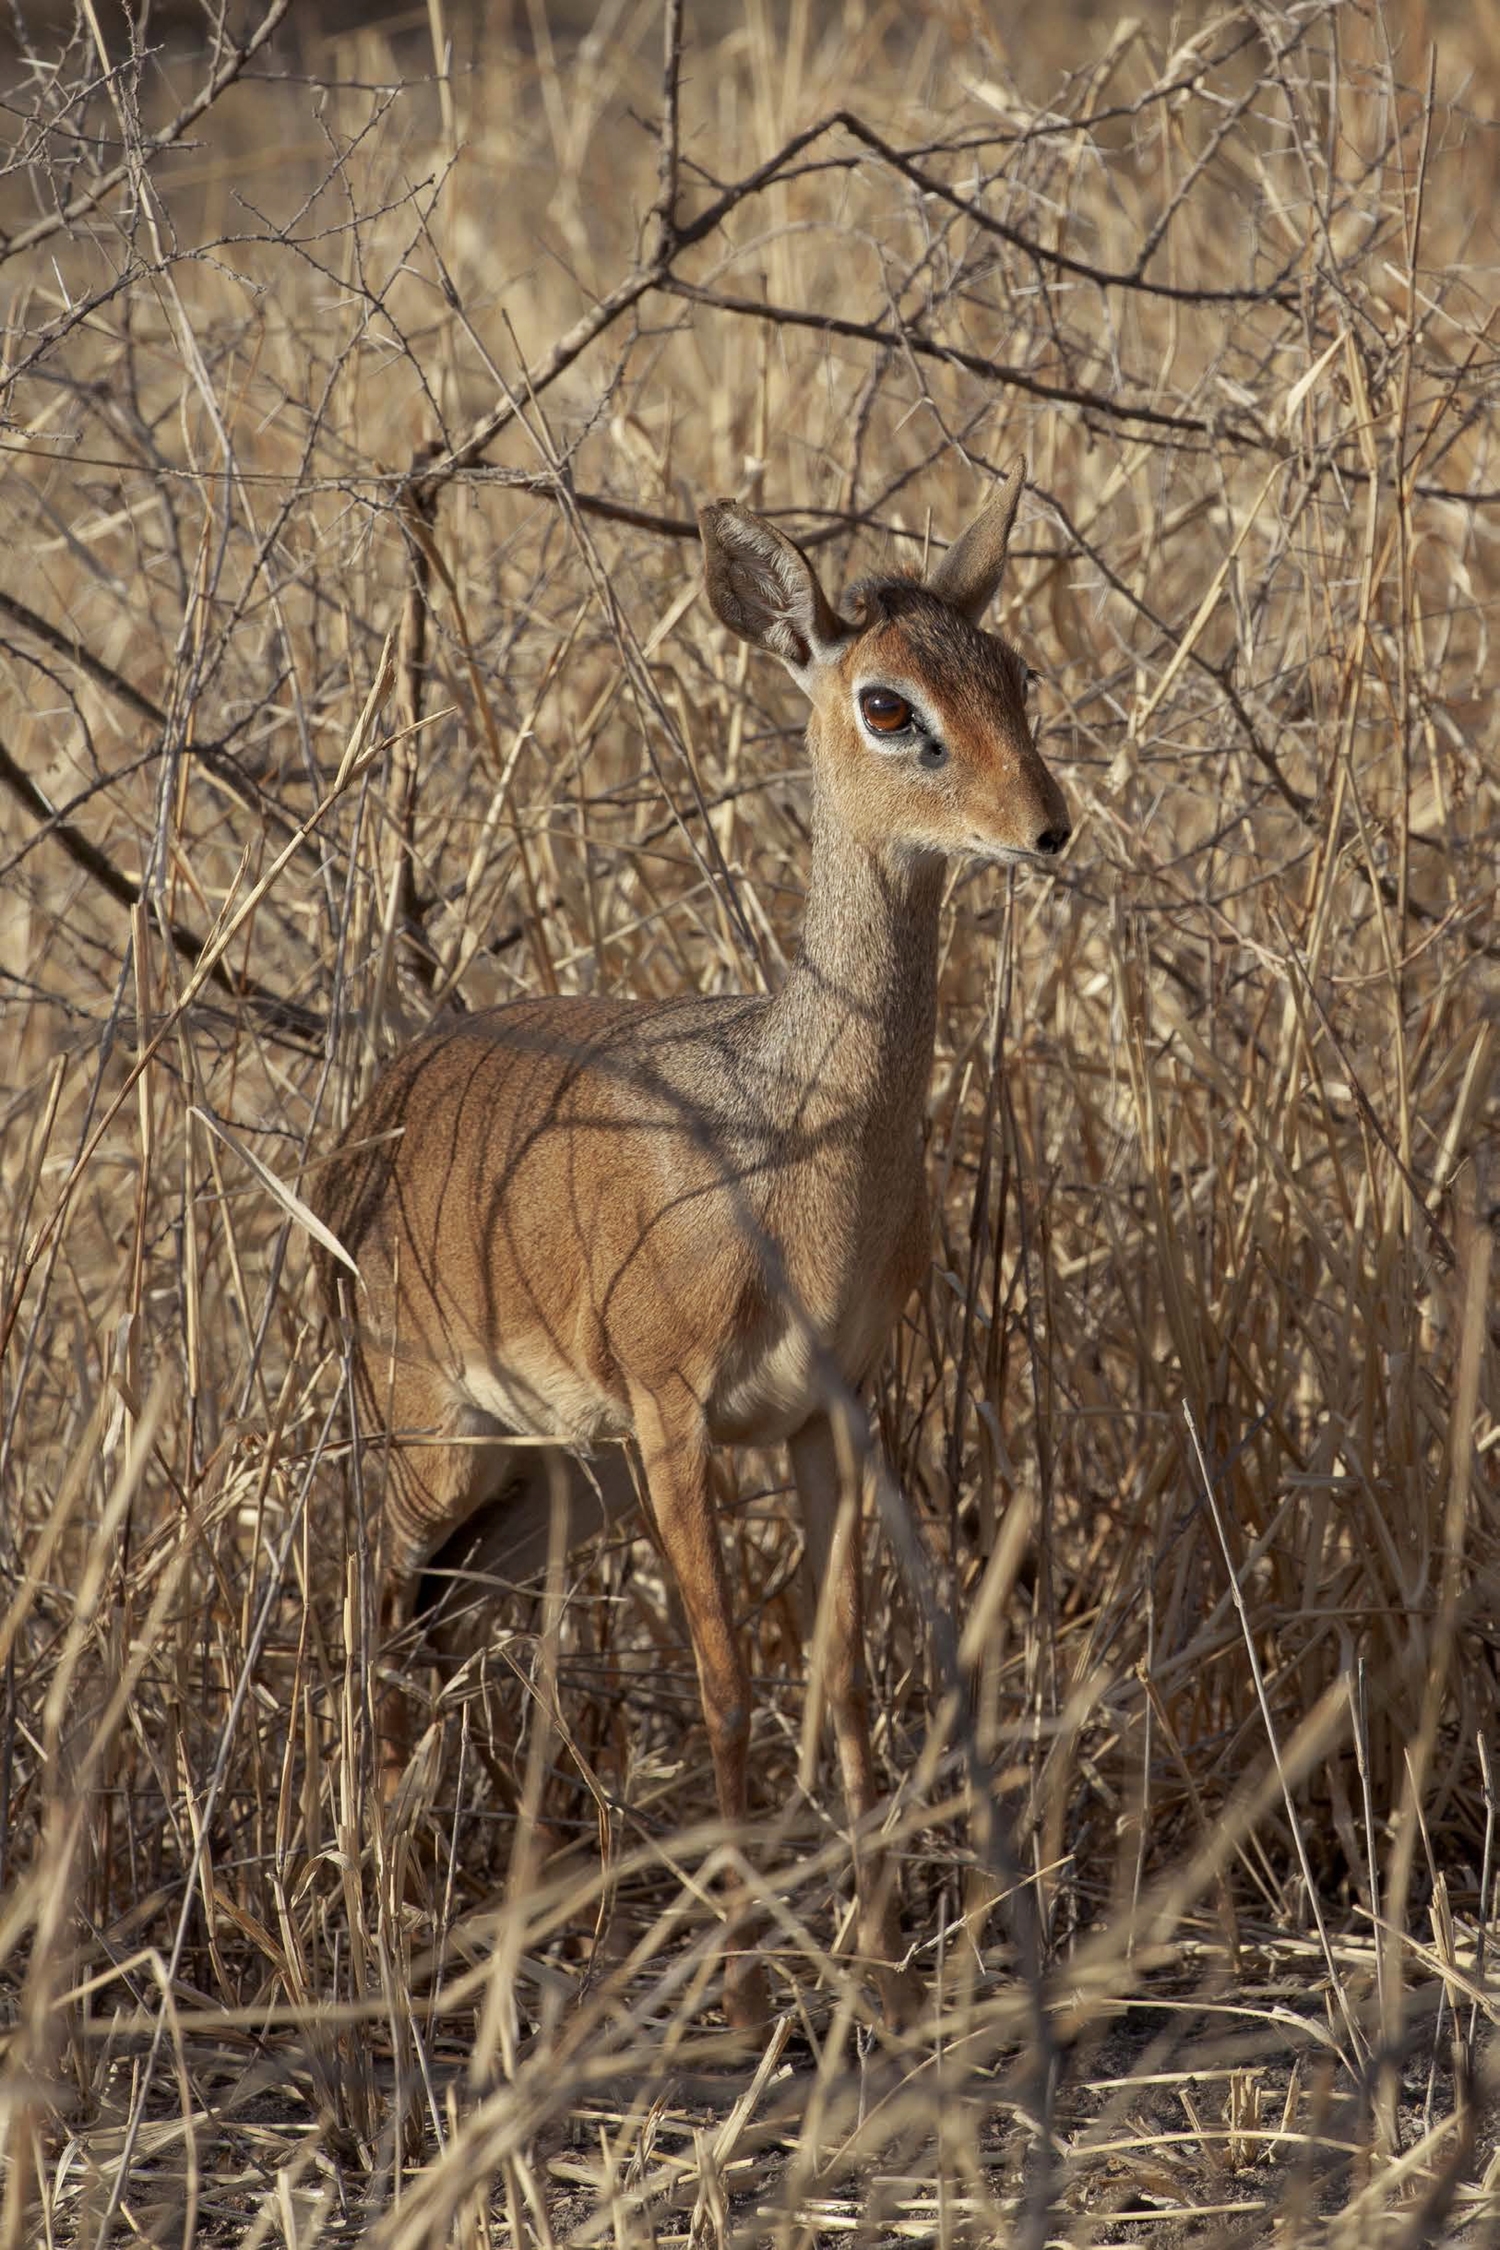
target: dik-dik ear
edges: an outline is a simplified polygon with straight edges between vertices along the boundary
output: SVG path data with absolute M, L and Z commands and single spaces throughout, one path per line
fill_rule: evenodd
M 927 588 L 978 626 L 1003 577 L 1009 539 L 1025 480 L 1026 464 L 1023 456 L 1016 456 L 1007 475 L 981 511 L 928 576 Z
M 698 510 L 709 601 L 718 620 L 737 636 L 778 656 L 801 681 L 816 666 L 831 661 L 852 633 L 832 609 L 811 564 L 796 544 L 760 517 L 734 501 L 722 500 Z

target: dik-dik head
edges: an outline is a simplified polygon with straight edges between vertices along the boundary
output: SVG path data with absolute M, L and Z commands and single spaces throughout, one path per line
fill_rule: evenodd
M 1071 833 L 1066 803 L 1037 751 L 1027 707 L 1028 668 L 1011 646 L 979 625 L 1000 583 L 1024 477 L 1020 459 L 979 515 L 923 582 L 897 577 L 855 588 L 849 618 L 835 612 L 805 554 L 779 530 L 735 502 L 721 501 L 700 510 L 708 595 L 716 616 L 731 632 L 781 658 L 812 702 L 810 738 L 821 782 L 842 825 L 867 845 L 909 853 L 975 854 L 1002 862 L 1059 853 Z

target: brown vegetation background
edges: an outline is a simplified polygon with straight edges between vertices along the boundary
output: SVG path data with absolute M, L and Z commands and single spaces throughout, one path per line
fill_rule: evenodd
M 0 2239 L 16 2242 L 592 2241 L 1494 2241 L 1497 1434 L 1489 1247 L 1496 1212 L 1497 764 L 1497 12 L 1289 0 L 1221 12 L 777 7 L 509 11 L 321 32 L 278 2 L 264 18 L 21 22 L 5 66 L 0 782 Z M 921 2033 L 888 2038 L 839 1956 L 850 1891 L 834 1778 L 810 1735 L 783 1464 L 744 1457 L 724 1507 L 757 1674 L 755 1838 L 718 1837 L 684 1631 L 647 1543 L 622 1539 L 474 1625 L 427 1681 L 433 1725 L 397 1807 L 372 1791 L 370 1583 L 338 1353 L 310 1290 L 304 1185 L 380 1061 L 436 1013 L 538 990 L 729 991 L 774 984 L 796 935 L 806 863 L 807 776 L 795 693 L 715 629 L 699 592 L 694 503 L 733 492 L 805 540 L 831 584 L 949 539 L 1015 449 L 1032 465 L 1001 622 L 1042 676 L 1041 730 L 1077 824 L 1058 873 L 953 877 L 928 1154 L 938 1200 L 931 1279 L 888 1353 L 873 1404 L 933 1573 L 913 1584 L 870 1511 L 871 1649 L 909 1925 L 934 2001 Z M 780 2023 L 764 2057 L 726 2055 L 712 2030 L 717 1868 L 746 1850 L 773 1926 Z

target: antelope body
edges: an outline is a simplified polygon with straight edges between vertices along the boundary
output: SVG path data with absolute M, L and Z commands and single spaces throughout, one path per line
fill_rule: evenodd
M 870 1743 L 857 1525 L 836 1540 L 842 1453 L 834 1426 L 878 1357 L 931 1252 L 921 1136 L 934 1044 L 939 903 L 944 859 L 958 853 L 1009 862 L 1059 852 L 1069 835 L 1065 802 L 1033 745 L 1021 659 L 977 623 L 997 588 L 1024 477 L 1020 462 L 924 585 L 898 578 L 858 588 L 854 616 L 836 614 L 803 552 L 768 523 L 729 501 L 700 512 L 709 599 L 722 624 L 785 662 L 809 698 L 814 795 L 812 863 L 801 952 L 774 998 L 687 997 L 666 1003 L 554 997 L 518 1002 L 428 1033 L 395 1060 L 353 1121 L 324 1177 L 319 1213 L 359 1263 L 352 1359 L 363 1416 L 392 1432 L 381 1622 L 388 1635 L 409 1618 L 421 1568 L 457 1527 L 488 1506 L 515 1578 L 545 1561 L 548 1507 L 537 1451 L 505 1440 L 548 1438 L 575 1449 L 632 1439 L 644 1470 L 652 1531 L 676 1579 L 689 1623 L 722 1816 L 746 1817 L 749 1686 L 711 1497 L 709 1451 L 720 1443 L 788 1441 L 814 1578 L 828 1584 L 827 1691 L 851 1818 L 859 1825 L 879 1799 Z M 861 1943 L 893 2016 L 912 2005 L 895 1912 L 874 1851 L 856 1846 Z M 725 1969 L 730 2021 L 752 2025 L 768 2004 L 764 1968 L 742 1952 Z M 389 1758 L 403 1752 L 398 1689 L 383 1722 Z M 606 1509 L 620 1504 L 620 1477 L 601 1479 Z

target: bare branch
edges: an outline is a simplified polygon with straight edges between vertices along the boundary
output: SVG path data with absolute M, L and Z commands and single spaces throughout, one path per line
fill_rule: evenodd
M 26 809 L 46 824 L 46 830 L 73 862 L 123 908 L 131 909 L 146 897 L 141 885 L 122 873 L 98 847 L 52 805 L 49 798 L 0 741 L 0 780 Z M 298 1045 L 317 1044 L 323 1025 L 316 1014 L 270 990 L 252 978 L 234 974 L 217 958 L 210 969 L 213 983 L 235 1001 L 249 1005 L 264 1020 L 266 1028 L 292 1038 Z M 205 942 L 177 921 L 163 916 L 163 926 L 176 952 L 195 965 L 203 958 Z
M 268 42 L 287 15 L 293 0 L 274 0 L 249 38 L 231 50 L 215 72 L 167 125 L 143 139 L 139 147 L 61 207 L 9 237 L 0 236 L 0 262 L 30 251 L 89 216 L 118 188 L 137 178 L 152 159 L 181 142 L 190 129 L 208 112 Z

